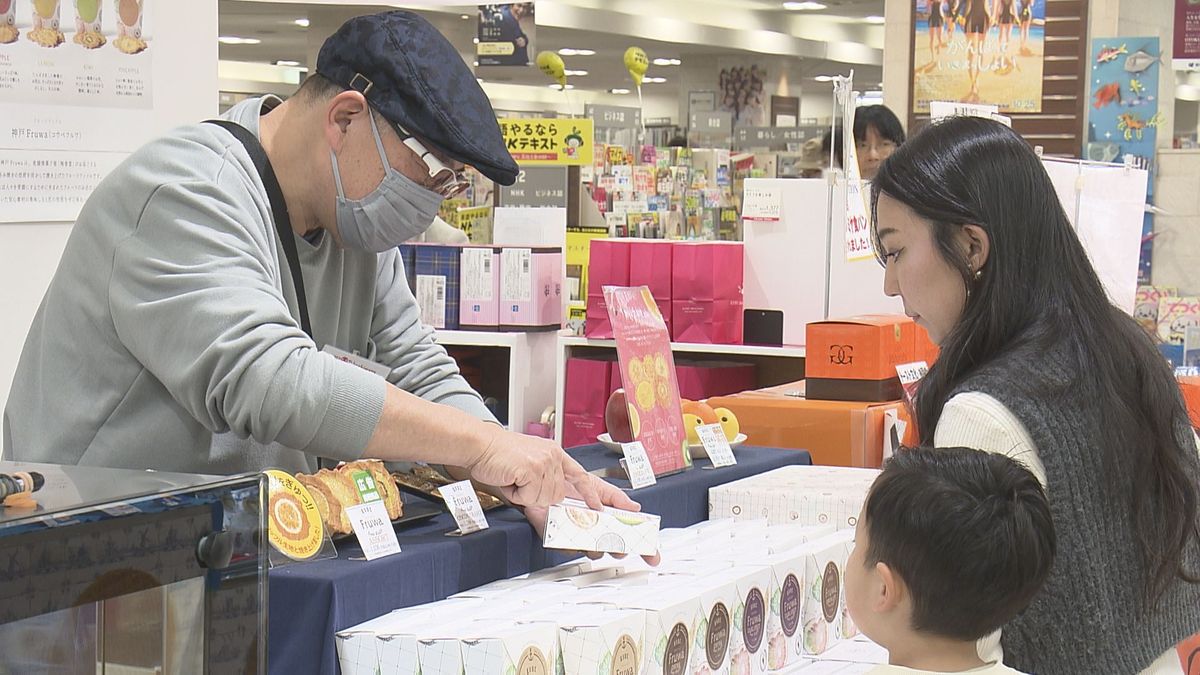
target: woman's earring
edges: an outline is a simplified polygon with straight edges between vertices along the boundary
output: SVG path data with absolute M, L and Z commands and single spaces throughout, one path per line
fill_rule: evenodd
M 976 270 L 974 273 L 973 278 L 975 282 L 979 282 L 981 280 L 982 276 L 982 270 L 980 269 L 981 270 Z

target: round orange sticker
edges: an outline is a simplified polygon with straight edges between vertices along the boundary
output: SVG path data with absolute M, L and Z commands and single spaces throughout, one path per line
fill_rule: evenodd
M 269 480 L 268 514 L 269 518 L 269 540 L 275 548 L 290 558 L 297 560 L 306 560 L 313 557 L 320 551 L 324 538 L 323 523 L 309 491 L 291 475 L 279 470 L 265 470 Z

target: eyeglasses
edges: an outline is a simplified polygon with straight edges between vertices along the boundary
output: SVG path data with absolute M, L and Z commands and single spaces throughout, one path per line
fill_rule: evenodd
M 429 179 L 423 187 L 441 195 L 445 199 L 450 199 L 460 194 L 470 186 L 470 180 L 463 171 L 456 171 L 445 164 L 423 145 L 417 138 L 407 131 L 398 123 L 392 121 L 392 126 L 404 144 L 424 162 L 427 168 Z

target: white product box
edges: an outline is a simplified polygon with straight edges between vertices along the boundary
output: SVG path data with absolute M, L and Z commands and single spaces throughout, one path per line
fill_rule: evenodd
M 559 675 L 592 675 L 596 674 L 637 675 L 642 668 L 646 622 L 645 612 L 640 610 L 624 610 L 598 607 L 586 608 L 573 606 L 564 608 L 564 617 L 558 623 L 559 652 L 563 669 Z
M 447 629 L 438 637 L 417 640 L 418 656 L 422 675 L 460 675 L 465 672 L 474 675 L 542 675 L 554 672 L 557 653 L 557 624 L 550 622 L 515 623 L 510 619 L 496 619 L 457 625 Z
M 853 529 L 869 489 L 879 472 L 873 469 L 811 466 L 789 466 L 722 485 L 709 488 L 709 518 L 740 521 L 766 518 L 773 524 L 795 523 L 801 525 L 832 525 L 839 529 Z
M 770 567 L 737 567 L 726 574 L 732 580 L 736 601 L 733 608 L 731 636 L 729 649 L 731 672 L 737 675 L 764 675 L 769 672 L 767 631 L 773 580 L 773 572 Z
M 695 649 L 695 641 L 701 618 L 700 602 L 697 596 L 671 589 L 648 593 L 641 589 L 631 589 L 612 593 L 605 602 L 617 608 L 641 610 L 645 611 L 645 637 L 641 672 L 647 675 L 685 675 L 696 672 L 706 658 Z
M 416 640 L 431 630 L 436 630 L 444 623 L 460 621 L 464 613 L 472 613 L 485 608 L 484 603 L 477 599 L 448 599 L 420 606 L 400 609 L 339 632 L 335 636 L 341 672 L 345 675 L 375 675 L 380 672 L 397 673 L 419 673 Z
M 545 548 L 644 555 L 652 555 L 658 552 L 658 537 L 660 518 L 655 515 L 609 508 L 602 511 L 591 510 L 581 501 L 568 499 L 561 503 L 550 507 L 543 542 Z
M 716 675 L 730 675 L 730 647 L 734 632 L 734 614 L 739 599 L 733 577 L 730 573 L 733 567 L 720 573 L 696 577 L 675 583 L 678 594 L 699 590 L 701 616 L 693 644 L 697 658 L 692 663 L 698 663 L 700 672 Z
M 842 639 L 844 607 L 842 600 L 844 593 L 843 579 L 848 553 L 846 537 L 839 533 L 809 544 L 805 547 L 806 555 L 805 591 L 803 608 L 804 642 L 805 653 L 812 655 L 820 655 Z

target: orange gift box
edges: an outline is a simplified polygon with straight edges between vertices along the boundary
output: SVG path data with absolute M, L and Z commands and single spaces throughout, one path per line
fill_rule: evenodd
M 1200 377 L 1180 377 L 1178 380 L 1192 425 L 1200 430 Z
M 899 418 L 909 424 L 902 444 L 910 445 L 916 442 L 915 428 L 903 403 L 898 401 L 882 403 L 814 400 L 803 398 L 804 382 L 797 382 L 724 397 L 709 398 L 708 403 L 713 408 L 726 407 L 737 416 L 742 430 L 753 445 L 809 450 L 814 464 L 853 467 L 878 468 L 882 462 L 885 412 L 894 409 Z
M 809 323 L 806 329 L 806 372 L 808 395 L 812 399 L 847 401 L 890 401 L 902 399 L 903 393 L 895 367 L 917 360 L 917 325 L 904 315 L 862 315 L 838 320 L 831 320 Z

